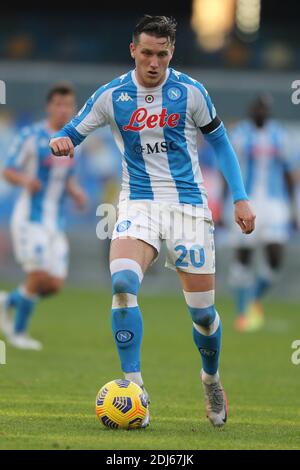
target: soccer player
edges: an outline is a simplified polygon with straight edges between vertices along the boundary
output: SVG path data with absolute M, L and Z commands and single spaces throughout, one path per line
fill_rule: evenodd
M 59 159 L 50 154 L 48 142 L 51 135 L 69 121 L 76 109 L 75 91 L 67 84 L 57 84 L 50 89 L 47 98 L 47 119 L 22 130 L 11 148 L 3 174 L 7 181 L 23 188 L 14 209 L 11 225 L 13 245 L 17 261 L 21 264 L 26 276 L 22 285 L 9 293 L 2 292 L 0 296 L 0 328 L 7 337 L 8 342 L 17 348 L 39 350 L 43 347 L 40 342 L 30 337 L 27 333 L 29 322 L 38 300 L 58 292 L 63 287 L 68 265 L 68 244 L 64 231 L 63 204 L 67 193 L 80 208 L 85 202 L 85 195 L 75 180 L 72 162 L 69 158 Z M 11 309 L 15 310 L 14 325 L 9 313 Z
M 137 299 L 138 292 L 145 272 L 158 255 L 162 241 L 166 240 L 168 253 L 166 265 L 178 272 L 193 325 L 193 338 L 202 358 L 201 378 L 206 398 L 208 417 L 214 426 L 223 426 L 227 418 L 227 403 L 218 372 L 219 357 L 221 345 L 221 321 L 215 305 L 213 225 L 198 163 L 196 139 L 199 129 L 215 149 L 221 169 L 232 191 L 235 207 L 235 217 L 243 233 L 253 232 L 255 217 L 249 205 L 241 176 L 238 162 L 221 121 L 205 88 L 200 83 L 186 75 L 169 67 L 174 51 L 176 23 L 171 17 L 145 15 L 135 27 L 129 53 L 136 63 L 134 69 L 98 89 L 75 118 L 51 139 L 50 146 L 55 155 L 73 155 L 75 146 L 80 144 L 89 133 L 100 126 L 110 125 L 123 159 L 123 179 L 120 197 L 118 219 L 113 233 L 110 254 L 110 267 L 112 279 L 112 328 L 125 379 L 131 380 L 143 387 L 140 363 L 140 353 L 143 330 L 143 322 Z M 179 230 L 180 218 L 184 220 L 187 229 Z M 149 424 L 148 416 L 143 425 Z
M 235 230 L 233 234 L 233 241 L 235 249 L 234 259 L 231 268 L 231 283 L 234 291 L 237 317 L 235 321 L 235 328 L 239 331 L 253 331 L 263 326 L 264 319 L 261 301 L 276 280 L 283 261 L 284 247 L 289 235 L 289 224 L 291 220 L 291 209 L 294 205 L 295 197 L 293 178 L 288 155 L 287 137 L 283 128 L 280 124 L 271 118 L 271 98 L 267 95 L 260 95 L 251 103 L 249 119 L 236 124 L 231 133 L 231 140 L 239 156 L 247 193 L 251 200 L 257 216 L 257 226 L 255 232 L 247 237 Z M 255 251 L 261 246 L 263 250 L 260 265 L 257 274 L 253 268 L 253 259 Z

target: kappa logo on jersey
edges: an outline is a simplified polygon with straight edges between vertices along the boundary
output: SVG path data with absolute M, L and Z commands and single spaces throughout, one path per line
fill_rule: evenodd
M 146 108 L 139 108 L 132 113 L 132 114 L 128 124 L 122 127 L 124 131 L 129 131 L 129 130 L 137 132 L 142 130 L 146 127 L 150 129 L 153 129 L 158 126 L 162 128 L 166 126 L 171 128 L 175 128 L 178 124 L 180 119 L 180 113 L 175 113 L 168 115 L 166 108 L 162 108 L 162 112 L 159 114 L 155 114 L 149 115 L 149 114 Z
M 179 81 L 181 73 L 181 72 L 173 70 L 173 73 Z
M 127 92 L 122 92 L 117 100 L 116 99 L 117 103 L 119 101 L 125 102 L 132 101 L 134 100 L 129 96 Z

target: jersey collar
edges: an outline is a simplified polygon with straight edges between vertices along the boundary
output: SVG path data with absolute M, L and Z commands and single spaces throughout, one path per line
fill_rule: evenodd
M 139 84 L 136 77 L 136 69 L 132 70 L 131 74 L 132 80 L 139 90 L 145 91 L 149 93 L 152 92 L 159 90 L 164 86 L 168 79 L 170 75 L 170 68 L 168 68 L 166 72 L 166 76 L 165 79 L 162 84 L 156 87 L 144 87 Z

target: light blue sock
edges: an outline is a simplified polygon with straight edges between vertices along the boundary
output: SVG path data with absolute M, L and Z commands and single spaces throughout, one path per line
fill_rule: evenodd
M 235 306 L 236 314 L 242 316 L 247 313 L 247 309 L 249 304 L 253 298 L 253 294 L 254 278 L 253 270 L 251 265 L 246 265 L 236 260 L 231 264 L 229 272 L 229 282 L 232 288 Z
M 20 288 L 18 298 L 15 305 L 16 310 L 15 321 L 15 325 L 14 330 L 16 334 L 20 334 L 27 331 L 32 314 L 36 305 L 37 299 L 34 297 L 27 294 L 22 290 Z
M 220 322 L 218 329 L 213 335 L 208 336 L 201 334 L 193 325 L 193 338 L 196 345 L 201 355 L 202 361 L 202 366 L 204 371 L 208 374 L 213 375 L 217 373 L 219 365 L 219 358 L 221 349 L 221 345 L 222 327 Z
M 143 321 L 139 307 L 112 309 L 112 326 L 114 337 L 117 347 L 119 356 L 121 363 L 122 371 L 126 373 L 133 372 L 138 372 L 141 370 L 140 363 L 140 354 L 143 331 Z
M 221 351 L 221 342 L 222 330 L 221 321 L 217 313 L 214 305 L 204 308 L 193 308 L 188 306 L 194 325 L 193 326 L 193 337 L 195 344 L 201 355 L 203 370 L 210 375 L 215 375 L 218 371 L 220 351 Z
M 140 372 L 140 355 L 143 332 L 143 321 L 141 313 L 137 303 L 137 295 L 140 285 L 141 276 L 139 276 L 140 267 L 135 261 L 131 260 L 122 259 L 111 263 L 112 277 L 113 307 L 112 308 L 112 328 L 116 345 L 117 347 L 123 373 Z M 127 263 L 130 269 L 121 269 L 116 271 L 112 270 L 112 266 L 126 267 Z
M 242 316 L 246 314 L 248 306 L 253 297 L 253 288 L 248 286 L 249 287 L 238 287 L 234 289 L 234 294 L 236 309 L 237 314 Z
M 8 295 L 6 303 L 8 309 L 9 308 L 15 308 L 19 300 L 20 294 L 20 288 L 16 288 L 15 290 L 11 291 Z
M 260 300 L 266 293 L 270 288 L 272 285 L 272 283 L 270 279 L 264 278 L 259 276 L 256 280 L 254 288 L 254 292 L 253 296 L 255 300 Z

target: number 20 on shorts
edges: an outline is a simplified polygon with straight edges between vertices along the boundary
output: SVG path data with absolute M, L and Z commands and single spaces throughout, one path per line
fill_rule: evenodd
M 183 245 L 178 245 L 175 247 L 175 251 L 180 253 L 180 254 L 175 263 L 176 267 L 188 267 L 190 263 L 194 267 L 198 268 L 202 267 L 205 263 L 205 255 L 204 248 L 198 245 L 193 245 L 189 250 Z

